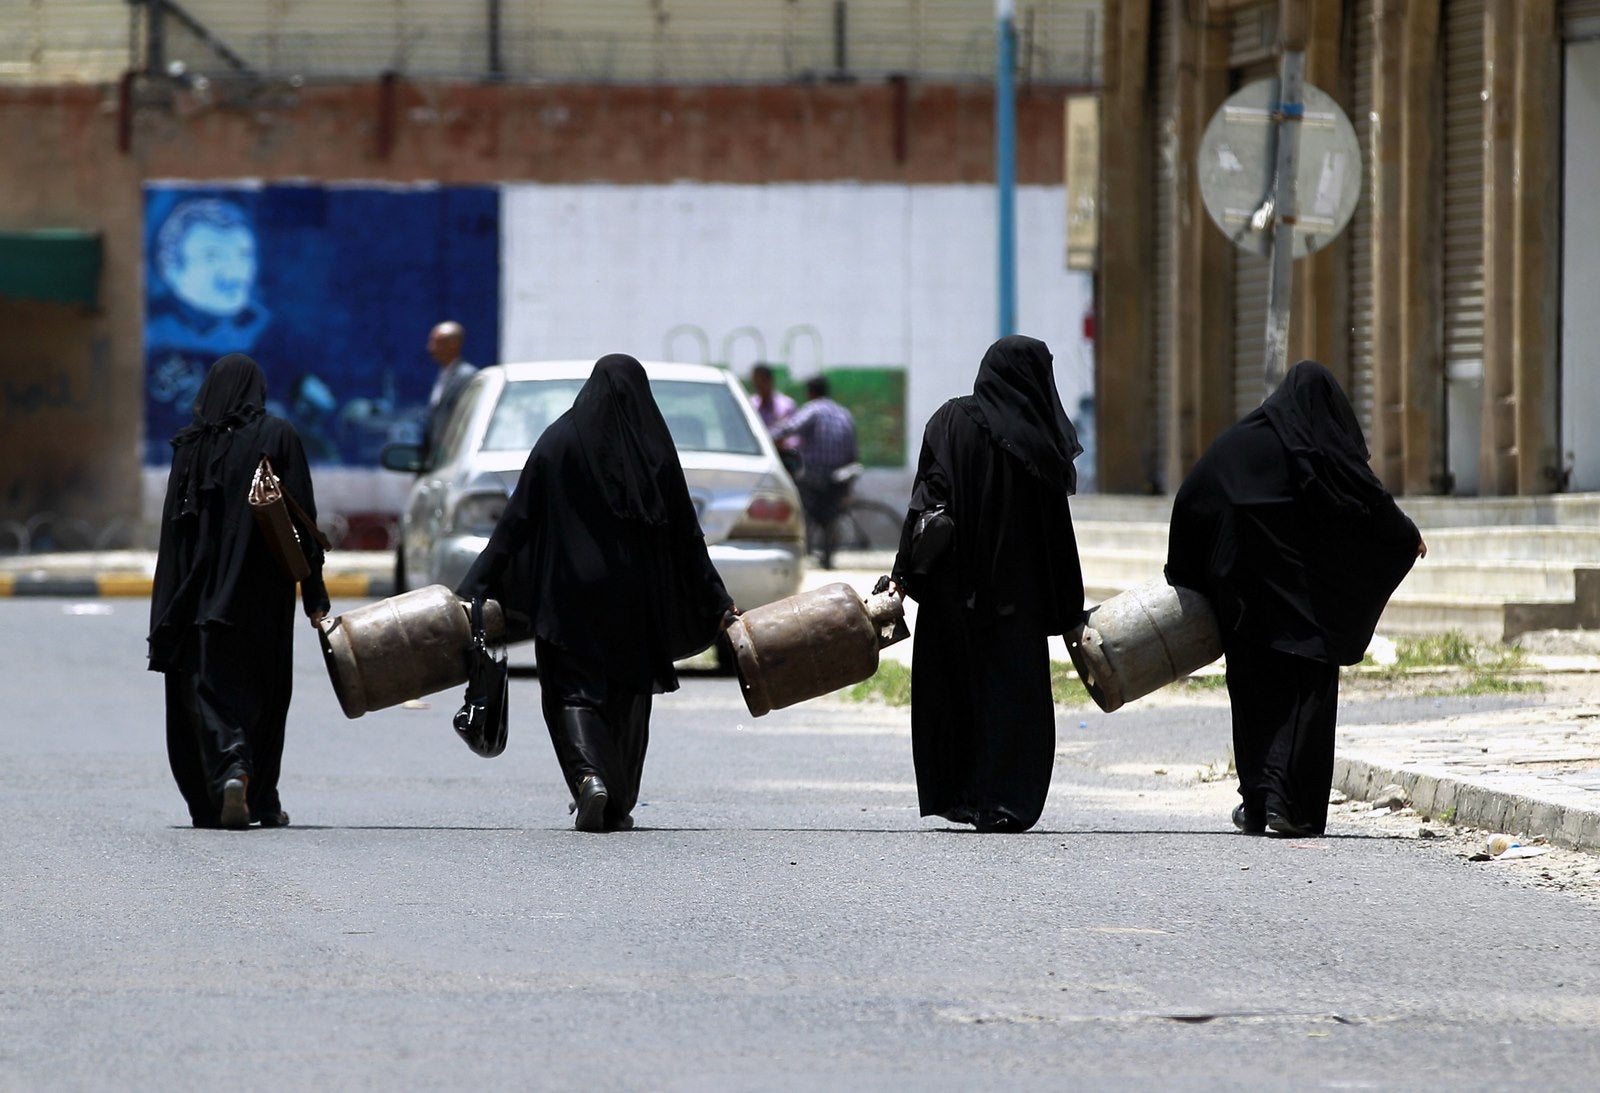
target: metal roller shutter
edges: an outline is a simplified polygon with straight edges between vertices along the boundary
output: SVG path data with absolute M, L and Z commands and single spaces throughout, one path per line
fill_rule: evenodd
M 1374 100 L 1375 17 L 1373 0 L 1357 0 L 1351 21 L 1351 99 L 1349 115 L 1355 129 L 1364 164 L 1360 197 L 1346 233 L 1349 241 L 1349 365 L 1352 389 L 1349 393 L 1364 432 L 1370 437 L 1373 417 L 1374 379 L 1372 166 L 1373 162 L 1371 114 Z
M 1456 418 L 1471 418 L 1481 407 L 1484 346 L 1484 126 L 1485 0 L 1458 0 L 1446 8 L 1443 27 L 1444 47 L 1443 199 L 1441 252 L 1442 268 L 1443 356 L 1447 384 L 1460 389 L 1448 403 Z M 1480 433 L 1476 420 L 1451 420 L 1447 426 L 1455 442 L 1446 446 L 1458 492 L 1477 492 L 1477 444 L 1468 442 Z

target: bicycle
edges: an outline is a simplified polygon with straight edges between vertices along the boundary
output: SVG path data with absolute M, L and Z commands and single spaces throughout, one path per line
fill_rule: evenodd
M 836 515 L 831 522 L 829 540 L 824 549 L 813 551 L 821 555 L 824 568 L 831 568 L 832 552 L 840 550 L 895 550 L 898 546 L 904 513 L 881 501 L 855 496 L 853 488 L 865 469 L 861 463 L 853 463 L 834 471 L 833 479 L 844 490 Z M 821 538 L 814 533 L 807 538 Z M 814 548 L 824 544 L 813 544 Z

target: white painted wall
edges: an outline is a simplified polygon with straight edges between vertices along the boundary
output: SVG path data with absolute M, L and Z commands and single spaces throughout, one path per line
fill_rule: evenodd
M 1572 472 L 1567 488 L 1574 491 L 1600 491 L 1600 432 L 1594 425 L 1600 418 L 1600 305 L 1600 205 L 1593 200 L 1595 179 L 1600 178 L 1600 41 L 1586 41 L 1566 46 L 1561 351 L 1561 404 L 1563 459 Z
M 665 186 L 508 184 L 502 200 L 502 359 L 596 357 L 615 350 L 641 357 L 725 362 L 743 374 L 758 356 L 789 365 L 799 377 L 836 366 L 906 367 L 908 373 L 907 460 L 914 465 L 923 423 L 944 399 L 968 391 L 982 353 L 996 336 L 995 195 L 990 186 L 921 186 L 833 183 L 740 186 L 683 182 Z M 1062 402 L 1076 421 L 1080 398 L 1092 393 L 1092 347 L 1082 339 L 1082 318 L 1090 306 L 1091 278 L 1064 269 L 1065 197 L 1061 187 L 1036 186 L 1017 189 L 1019 329 L 1051 345 Z

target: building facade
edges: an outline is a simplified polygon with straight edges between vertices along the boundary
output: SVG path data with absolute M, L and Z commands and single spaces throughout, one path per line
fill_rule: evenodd
M 993 6 L 988 0 L 423 0 L 299 2 L 19 0 L 0 14 L 0 244 L 55 247 L 53 259 L 16 263 L 38 281 L 92 244 L 100 266 L 76 296 L 38 283 L 8 292 L 0 268 L 0 321 L 21 335 L 0 348 L 0 538 L 113 543 L 143 536 L 162 491 L 165 444 L 210 359 L 230 348 L 255 352 L 266 370 L 275 408 L 296 422 L 318 462 L 319 500 L 335 511 L 396 510 L 406 479 L 374 468 L 381 441 L 404 437 L 433 379 L 421 345 L 437 318 L 466 318 L 471 360 L 592 356 L 612 350 L 745 367 L 766 358 L 798 379 L 820 370 L 857 383 L 879 467 L 904 477 L 924 421 L 942 400 L 965 389 L 995 328 Z M 1057 348 L 1063 399 L 1077 416 L 1092 412 L 1093 361 L 1084 333 L 1092 280 L 1065 267 L 1064 102 L 1098 80 L 1099 2 L 1024 0 L 1017 5 L 1019 322 Z
M 1600 165 L 1600 4 L 1592 0 L 1307 0 L 1306 81 L 1331 94 L 1353 122 L 1361 149 L 1361 194 L 1352 222 L 1331 246 L 1295 263 L 1289 360 L 1312 356 L 1329 365 L 1346 385 L 1366 427 L 1375 470 L 1394 491 L 1407 494 L 1512 495 L 1600 489 L 1600 435 L 1588 425 L 1600 415 L 1600 344 L 1590 295 L 1600 263 L 1600 221 L 1586 196 Z M 1267 260 L 1236 251 L 1207 217 L 1194 164 L 1212 113 L 1237 87 L 1277 73 L 1278 4 L 1233 0 L 1106 0 L 1097 392 L 1101 488 L 1129 492 L 1171 492 L 1214 435 L 1262 399 Z

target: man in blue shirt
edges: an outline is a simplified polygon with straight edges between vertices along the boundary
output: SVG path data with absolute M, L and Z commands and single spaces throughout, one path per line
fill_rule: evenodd
M 846 469 L 858 462 L 855 422 L 849 411 L 831 399 L 826 378 L 816 375 L 806 382 L 807 402 L 772 429 L 773 440 L 780 442 L 790 437 L 797 438 L 802 465 L 796 481 L 807 516 L 809 542 L 823 569 L 832 568 L 834 524 L 844 500 L 848 496 L 853 478 Z

